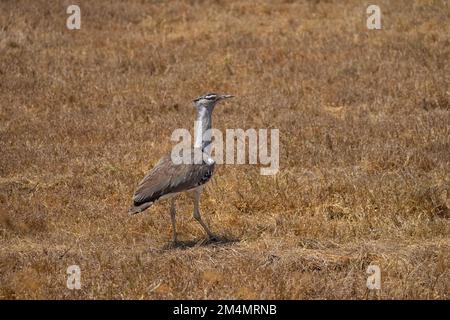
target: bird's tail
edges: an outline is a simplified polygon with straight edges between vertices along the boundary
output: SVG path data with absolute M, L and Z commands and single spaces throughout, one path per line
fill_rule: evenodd
M 128 212 L 129 215 L 133 215 L 141 212 L 149 208 L 153 203 L 154 202 L 148 202 L 137 206 L 133 204 L 129 209 Z

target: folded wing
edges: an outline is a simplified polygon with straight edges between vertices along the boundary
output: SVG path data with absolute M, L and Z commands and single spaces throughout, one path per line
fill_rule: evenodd
M 193 189 L 209 181 L 214 171 L 214 163 L 210 164 L 206 163 L 198 164 L 175 164 L 172 162 L 170 154 L 161 159 L 151 171 L 147 173 L 143 179 L 139 184 L 133 196 L 133 205 L 136 207 L 142 206 L 146 203 L 153 203 L 165 195 L 176 193 Z

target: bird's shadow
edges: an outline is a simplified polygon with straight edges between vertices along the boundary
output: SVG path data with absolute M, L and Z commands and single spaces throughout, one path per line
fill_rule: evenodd
M 205 238 L 190 240 L 179 240 L 176 242 L 171 242 L 165 245 L 161 250 L 166 251 L 176 249 L 185 249 L 199 247 L 205 247 L 209 246 L 213 247 L 218 246 L 226 246 L 240 241 L 240 239 L 230 237 L 226 236 L 217 236 L 212 239 L 205 239 Z

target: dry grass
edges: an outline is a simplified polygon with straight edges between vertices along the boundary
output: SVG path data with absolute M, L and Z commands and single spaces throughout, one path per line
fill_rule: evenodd
M 447 1 L 376 1 L 383 11 L 383 31 L 368 31 L 365 27 L 367 1 L 275 1 L 156 2 L 78 1 L 82 11 L 81 31 L 66 30 L 66 8 L 73 1 L 0 1 L 0 298 L 165 299 L 169 298 L 360 299 L 367 298 L 448 299 L 450 279 L 450 65 L 450 7 Z M 274 177 L 261 176 L 256 166 L 220 166 L 202 199 L 202 212 L 217 234 L 238 241 L 213 245 L 202 244 L 203 231 L 192 218 L 192 203 L 183 197 L 179 202 L 178 226 L 181 239 L 196 244 L 183 249 L 164 249 L 171 237 L 168 203 L 161 203 L 140 216 L 130 217 L 126 214 L 134 188 L 147 169 L 171 149 L 170 134 L 174 128 L 193 126 L 194 111 L 189 100 L 210 90 L 238 95 L 233 102 L 214 111 L 217 128 L 280 128 L 281 172 Z M 379 296 L 366 292 L 366 268 L 370 263 L 381 266 L 383 287 Z M 72 292 L 65 287 L 67 265 L 79 264 L 82 271 L 82 290 Z

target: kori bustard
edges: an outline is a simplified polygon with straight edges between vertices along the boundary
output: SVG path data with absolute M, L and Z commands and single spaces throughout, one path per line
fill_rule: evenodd
M 134 214 L 139 213 L 147 209 L 153 204 L 159 200 L 171 198 L 171 205 L 170 212 L 173 234 L 173 242 L 177 243 L 175 196 L 183 192 L 189 191 L 194 193 L 194 206 L 193 217 L 198 221 L 205 231 L 210 239 L 215 239 L 215 237 L 201 217 L 199 209 L 199 201 L 204 185 L 211 179 L 214 169 L 214 161 L 210 158 L 211 150 L 211 137 L 212 115 L 214 108 L 218 102 L 233 97 L 230 95 L 222 95 L 210 93 L 199 97 L 193 101 L 197 111 L 197 118 L 198 124 L 196 127 L 194 148 L 190 150 L 192 163 L 185 163 L 173 162 L 172 155 L 169 154 L 160 159 L 153 169 L 148 172 L 138 186 L 133 196 L 133 203 L 129 211 L 130 214 Z M 196 155 L 200 154 L 200 159 Z

